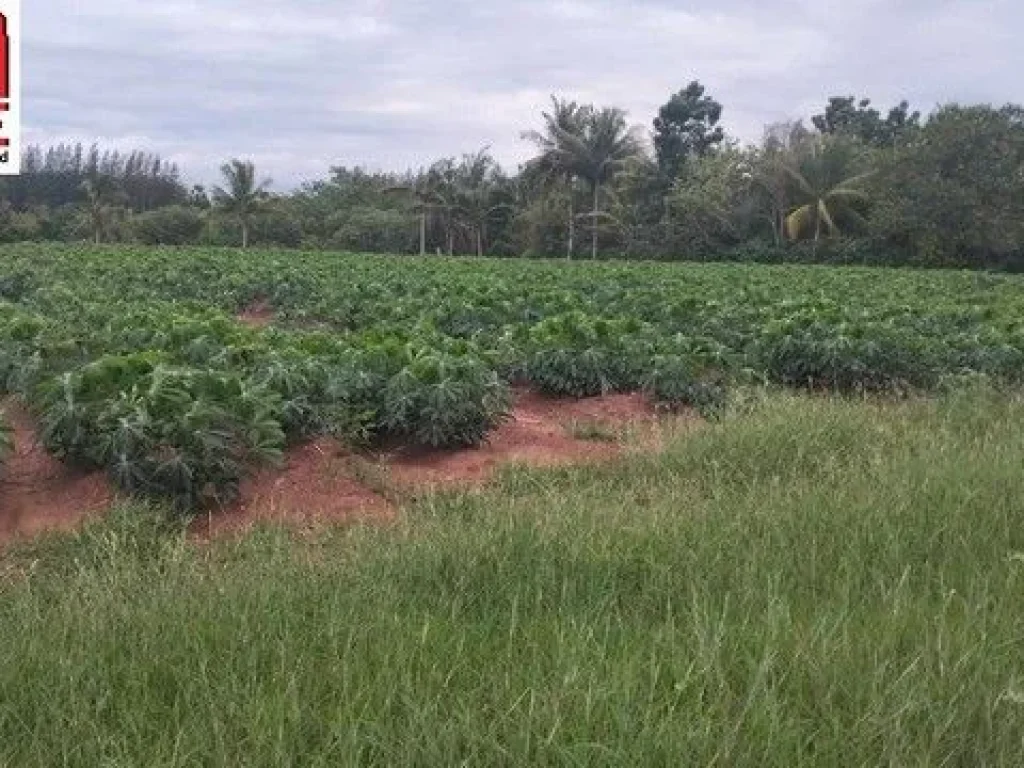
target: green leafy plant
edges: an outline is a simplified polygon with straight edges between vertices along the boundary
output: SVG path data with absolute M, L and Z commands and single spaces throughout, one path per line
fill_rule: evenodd
M 13 431 L 5 413 L 0 412 L 0 462 L 2 462 L 9 456 L 13 449 Z
M 403 436 L 417 444 L 435 447 L 450 447 L 474 445 L 484 440 L 486 434 L 509 416 L 510 400 L 507 387 L 494 372 L 478 361 L 467 357 L 458 357 L 429 350 L 412 352 L 409 362 L 386 386 L 383 426 L 391 433 Z
M 719 415 L 727 404 L 728 390 L 720 376 L 705 374 L 699 377 L 695 373 L 691 362 L 681 357 L 672 355 L 659 355 L 654 358 L 651 370 L 645 381 L 645 392 L 661 406 L 673 410 L 685 407 L 693 408 L 706 417 L 714 417 Z
M 239 482 L 250 466 L 278 460 L 284 440 L 280 397 L 267 388 L 251 386 L 234 374 L 168 367 L 145 355 L 125 358 L 106 358 L 64 375 L 47 388 L 42 397 L 42 438 L 47 447 L 58 455 L 88 465 L 106 468 L 114 482 L 128 493 L 168 498 L 180 509 L 191 509 L 205 503 L 230 501 L 237 494 Z

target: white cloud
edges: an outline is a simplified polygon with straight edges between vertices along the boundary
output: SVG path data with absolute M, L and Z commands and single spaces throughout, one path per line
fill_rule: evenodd
M 700 79 L 725 106 L 724 120 L 731 133 L 756 140 L 764 123 L 818 111 L 828 96 L 845 93 L 870 96 L 883 105 L 905 98 L 924 110 L 946 100 L 1024 101 L 1024 54 L 1015 39 L 1024 26 L 1024 10 L 1013 0 L 698 0 L 682 4 L 668 0 L 529 0 L 513 4 L 482 0 L 451 0 L 443 4 L 412 0 L 90 0 L 34 0 L 25 14 L 26 137 L 34 142 L 76 137 L 130 146 L 137 141 L 178 161 L 192 177 L 209 181 L 226 156 L 251 157 L 282 186 L 324 175 L 331 164 L 356 164 L 399 169 L 489 145 L 503 162 L 514 165 L 531 151 L 519 134 L 536 125 L 551 93 L 627 108 L 633 121 L 648 126 L 659 105 L 691 79 Z

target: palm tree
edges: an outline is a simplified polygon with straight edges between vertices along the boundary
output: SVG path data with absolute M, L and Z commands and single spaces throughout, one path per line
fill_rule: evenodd
M 405 185 L 390 186 L 383 189 L 383 195 L 388 196 L 399 196 L 407 201 L 413 211 L 417 214 L 419 229 L 419 252 L 421 257 L 426 255 L 426 241 L 427 217 L 432 208 L 431 204 L 420 196 L 413 186 Z
M 522 135 L 538 147 L 540 154 L 529 163 L 530 169 L 539 173 L 547 181 L 565 182 L 568 187 L 568 232 L 567 259 L 571 260 L 573 254 L 575 236 L 574 187 L 576 172 L 570 161 L 570 157 L 562 150 L 562 137 L 567 134 L 582 135 L 585 125 L 593 112 L 593 108 L 565 100 L 552 96 L 552 111 L 543 113 L 544 127 L 543 131 L 531 131 Z
M 782 245 L 786 238 L 786 219 L 792 207 L 791 202 L 793 182 L 786 168 L 794 164 L 794 158 L 801 155 L 808 143 L 813 137 L 800 121 L 788 121 L 773 124 L 766 127 L 762 145 L 753 155 L 750 171 L 751 190 L 756 192 L 760 203 L 771 226 L 775 245 Z
M 455 193 L 455 215 L 469 231 L 470 235 L 474 241 L 476 255 L 482 258 L 487 228 L 491 220 L 499 211 L 509 208 L 507 204 L 495 202 L 495 195 L 502 178 L 499 168 L 490 154 L 489 147 L 485 147 L 475 154 L 465 156 L 458 169 Z
M 247 248 L 249 240 L 249 230 L 253 216 L 262 206 L 268 197 L 267 190 L 271 183 L 269 178 L 257 183 L 253 162 L 233 159 L 221 166 L 221 172 L 227 184 L 227 189 L 215 185 L 212 191 L 213 202 L 222 212 L 235 218 L 240 223 L 242 234 L 242 248 Z
M 796 162 L 785 163 L 784 170 L 795 186 L 795 197 L 803 202 L 789 212 L 785 220 L 785 232 L 792 241 L 813 235 L 815 251 L 822 235 L 837 236 L 841 234 L 839 222 L 844 221 L 861 225 L 865 221 L 857 208 L 867 202 L 868 198 L 862 183 L 870 176 L 870 172 L 851 175 L 851 169 L 857 160 L 854 145 L 843 139 L 820 139 L 807 143 L 806 148 L 796 158 Z
M 600 194 L 603 186 L 609 183 L 630 161 L 641 153 L 641 146 L 635 132 L 629 129 L 625 112 L 617 108 L 605 108 L 598 110 L 586 108 L 576 130 L 568 130 L 556 124 L 550 125 L 554 140 L 551 150 L 553 163 L 587 182 L 593 202 L 591 212 L 588 216 L 592 221 L 592 258 L 596 259 L 598 244 L 599 221 L 602 215 L 600 208 Z
M 82 182 L 81 188 L 86 198 L 86 211 L 95 244 L 100 244 L 109 228 L 116 211 L 115 200 L 117 193 L 115 182 L 108 176 L 98 176 Z
M 417 192 L 421 207 L 427 212 L 432 214 L 443 230 L 446 254 L 450 257 L 454 252 L 454 246 L 457 200 L 457 190 L 459 170 L 455 158 L 444 158 L 435 162 L 420 179 L 417 185 Z

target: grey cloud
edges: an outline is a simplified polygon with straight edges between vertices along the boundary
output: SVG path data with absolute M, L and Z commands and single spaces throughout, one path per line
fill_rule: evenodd
M 765 122 L 810 115 L 830 94 L 855 93 L 885 104 L 905 98 L 924 110 L 947 100 L 1024 101 L 1024 87 L 1016 76 L 1024 62 L 1016 37 L 1024 30 L 1024 10 L 1013 0 L 813 0 L 668 2 L 617 0 L 528 0 L 512 4 L 487 0 L 432 3 L 409 0 L 167 0 L 34 0 L 25 12 L 24 78 L 26 139 L 39 142 L 69 139 L 151 148 L 180 163 L 190 178 L 208 182 L 227 156 L 251 157 L 283 187 L 324 175 L 331 164 L 359 164 L 399 170 L 488 145 L 503 162 L 513 166 L 530 153 L 519 133 L 534 126 L 551 93 L 627 108 L 634 122 L 648 126 L 659 104 L 690 79 L 699 78 L 724 105 L 727 128 L 743 140 L 757 139 Z

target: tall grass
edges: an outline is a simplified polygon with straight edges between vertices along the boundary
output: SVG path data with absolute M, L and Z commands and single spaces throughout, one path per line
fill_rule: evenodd
M 0 563 L 0 766 L 614 765 L 619 766 L 1020 766 L 1024 734 L 1024 404 L 978 394 L 945 402 L 891 405 L 780 397 L 686 437 L 662 457 L 636 458 L 617 467 L 506 474 L 492 491 L 423 500 L 395 526 L 354 528 L 313 539 L 266 530 L 240 541 L 196 548 L 131 508 L 82 534 L 10 552 Z

